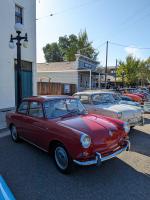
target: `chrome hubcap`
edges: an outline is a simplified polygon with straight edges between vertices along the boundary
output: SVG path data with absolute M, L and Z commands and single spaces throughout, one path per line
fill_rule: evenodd
M 68 164 L 68 157 L 66 152 L 63 147 L 57 147 L 55 150 L 55 158 L 56 162 L 60 169 L 61 168 L 63 170 L 65 170 L 67 168 Z
M 11 131 L 13 139 L 16 140 L 17 138 L 17 132 L 15 126 L 14 128 L 13 126 Z

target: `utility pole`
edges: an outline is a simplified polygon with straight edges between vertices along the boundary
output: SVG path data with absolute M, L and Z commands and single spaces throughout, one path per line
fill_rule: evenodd
M 117 70 L 118 60 L 116 59 L 115 74 L 115 88 L 117 85 L 116 81 L 117 75 Z
M 106 43 L 106 60 L 105 73 L 105 90 L 107 87 L 107 69 L 108 65 L 107 67 L 108 57 L 108 40 Z

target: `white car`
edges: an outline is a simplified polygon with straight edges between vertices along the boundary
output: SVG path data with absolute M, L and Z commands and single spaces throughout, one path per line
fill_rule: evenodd
M 112 93 L 106 92 L 100 92 L 86 91 L 84 92 L 79 92 L 74 94 L 73 96 L 80 99 L 80 100 L 86 108 L 90 114 L 91 113 L 103 115 L 110 117 L 116 118 L 129 123 L 130 127 L 133 127 L 137 125 L 144 125 L 144 123 L 143 110 L 139 107 L 128 105 L 115 103 L 117 102 L 115 101 Z

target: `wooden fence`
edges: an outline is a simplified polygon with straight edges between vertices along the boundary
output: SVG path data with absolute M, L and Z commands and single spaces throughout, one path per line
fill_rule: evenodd
M 39 82 L 38 81 L 37 86 L 38 95 L 71 95 L 75 93 L 76 91 L 76 86 L 75 84 L 67 84 L 68 85 L 69 85 L 70 89 L 70 91 L 69 92 L 65 92 L 65 85 L 67 85 L 62 83 L 45 82 Z

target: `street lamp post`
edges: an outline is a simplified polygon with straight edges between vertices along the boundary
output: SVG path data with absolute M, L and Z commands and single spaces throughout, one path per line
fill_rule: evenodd
M 28 45 L 28 37 L 26 32 L 24 36 L 21 36 L 21 33 L 23 29 L 23 25 L 19 23 L 16 23 L 15 26 L 15 28 L 17 35 L 16 37 L 13 37 L 12 33 L 11 35 L 9 45 L 10 48 L 14 48 L 15 47 L 14 42 L 15 41 L 16 41 L 17 51 L 17 70 L 16 68 L 17 72 L 17 106 L 21 103 L 22 97 L 22 85 L 21 68 L 21 48 L 22 44 L 21 41 L 24 40 L 23 45 L 26 49 Z

